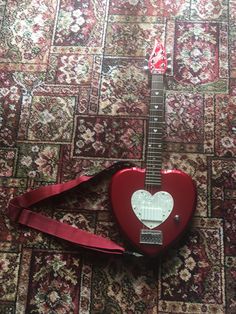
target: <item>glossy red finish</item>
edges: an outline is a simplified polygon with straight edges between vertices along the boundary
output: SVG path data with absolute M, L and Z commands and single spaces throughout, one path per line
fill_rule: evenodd
M 135 168 L 124 169 L 118 172 L 114 175 L 111 182 L 110 191 L 111 202 L 114 214 L 122 232 L 138 251 L 149 256 L 154 256 L 167 249 L 183 233 L 192 217 L 196 203 L 196 190 L 195 185 L 191 177 L 182 171 L 174 170 L 162 171 L 162 183 L 161 187 L 155 187 L 153 194 L 159 191 L 166 191 L 171 194 L 174 200 L 174 207 L 169 217 L 162 224 L 155 228 L 157 230 L 161 230 L 163 234 L 163 245 L 154 245 L 140 244 L 139 242 L 140 230 L 144 227 L 135 214 L 131 206 L 131 196 L 136 190 L 145 189 L 145 169 Z M 174 218 L 176 214 L 180 216 L 180 221 L 176 222 Z

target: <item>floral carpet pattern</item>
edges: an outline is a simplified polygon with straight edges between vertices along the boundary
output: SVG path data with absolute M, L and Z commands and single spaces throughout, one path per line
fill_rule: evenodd
M 0 0 L 0 314 L 121 314 L 154 314 L 183 313 L 236 314 L 236 4 L 233 0 L 17 0 Z M 197 207 L 190 228 L 180 242 L 165 255 L 153 260 L 142 257 L 107 257 L 79 249 L 47 235 L 11 222 L 6 215 L 6 207 L 12 197 L 44 185 L 65 182 L 83 174 L 94 174 L 118 161 L 128 161 L 145 166 L 146 132 L 150 99 L 150 78 L 144 68 L 146 55 L 151 52 L 155 38 L 162 42 L 170 56 L 170 68 L 165 77 L 165 124 L 163 142 L 163 169 L 177 168 L 191 175 L 196 183 L 198 194 Z M 47 201 L 34 208 L 49 217 L 109 238 L 128 247 L 128 243 L 120 233 L 112 214 L 109 199 L 109 177 L 90 186 L 69 192 L 62 198 Z

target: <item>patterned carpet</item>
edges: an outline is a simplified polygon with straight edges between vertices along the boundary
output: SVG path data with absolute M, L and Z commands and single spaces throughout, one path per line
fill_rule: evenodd
M 51 0 L 0 0 L 0 229 L 0 314 L 25 313 L 49 314 L 100 313 L 109 314 L 170 313 L 236 313 L 236 102 L 236 2 L 232 0 Z M 145 55 L 151 51 L 155 38 L 163 42 L 171 57 L 171 69 L 166 76 L 165 116 L 166 124 L 164 140 L 163 169 L 176 167 L 191 175 L 197 184 L 198 200 L 196 212 L 190 229 L 179 245 L 162 258 L 151 261 L 145 258 L 109 257 L 83 251 L 47 235 L 10 222 L 5 213 L 9 199 L 26 191 L 44 185 L 68 181 L 82 174 L 94 174 L 119 160 L 127 160 L 144 166 L 146 142 L 145 138 L 150 96 L 148 74 L 143 70 Z M 111 212 L 108 196 L 109 177 L 99 183 L 81 191 L 68 193 L 66 198 L 46 202 L 35 208 L 56 219 L 128 245 L 120 233 Z

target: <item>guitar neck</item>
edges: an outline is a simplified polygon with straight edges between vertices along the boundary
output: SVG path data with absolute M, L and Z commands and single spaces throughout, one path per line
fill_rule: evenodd
M 164 113 L 164 91 L 163 74 L 152 74 L 151 87 L 151 98 L 149 115 L 148 132 L 147 146 L 146 157 L 146 172 L 145 185 L 153 185 L 157 186 L 161 185 L 161 179 L 162 157 L 162 145 L 163 135 Z

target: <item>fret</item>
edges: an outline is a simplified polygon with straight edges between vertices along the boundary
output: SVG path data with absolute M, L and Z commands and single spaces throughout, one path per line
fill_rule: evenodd
M 157 155 L 162 154 L 162 149 L 158 151 L 154 151 L 156 152 L 150 150 L 147 154 L 149 157 L 153 157 L 154 154 L 154 157 L 157 153 Z M 157 157 L 159 157 L 158 155 Z
M 162 75 L 158 76 L 153 76 L 156 74 L 153 74 L 152 77 L 152 83 L 163 83 L 163 76 Z
M 161 126 L 162 127 L 158 126 L 159 127 L 152 126 L 156 124 L 156 121 L 151 122 L 153 123 L 149 123 L 149 130 L 150 132 L 149 133 L 163 132 L 163 127 Z
M 155 145 L 157 141 L 162 139 L 163 135 L 162 137 L 163 133 L 161 132 L 162 133 L 155 132 L 157 133 L 152 132 L 152 133 L 147 134 L 149 135 L 149 141 L 152 140 L 153 145 Z
M 149 108 L 149 110 L 156 111 L 154 112 L 162 111 L 162 113 L 164 108 L 163 107 L 163 103 L 159 103 L 155 102 L 152 103 L 151 101 Z
M 158 155 L 155 157 L 159 158 L 157 157 L 161 157 L 160 156 L 162 153 L 162 149 L 160 150 L 152 150 L 148 151 L 147 155 L 148 157 L 152 157 L 156 155 Z
M 153 168 L 161 170 L 162 168 L 162 167 L 158 162 L 157 164 L 157 160 L 156 163 L 149 164 L 151 163 L 147 163 L 145 164 L 150 166 L 147 171 L 153 172 L 153 171 L 152 167 Z
M 154 101 L 156 102 L 152 101 L 150 103 L 150 108 L 155 109 L 162 108 L 163 110 L 163 101 L 161 102 Z
M 151 177 L 149 176 L 147 177 L 148 174 L 146 172 L 146 181 L 153 181 L 151 182 L 155 181 L 159 181 L 157 180 L 160 179 L 161 175 L 161 172 L 159 177 L 156 175 Z
M 153 74 L 152 77 L 152 81 L 153 83 L 158 82 L 163 82 L 163 76 L 159 74 Z
M 163 99 L 165 99 L 161 96 L 158 96 L 154 95 L 150 97 L 150 105 L 155 104 L 157 104 L 162 105 L 163 103 Z
M 146 164 L 158 163 L 159 161 L 160 156 L 152 157 L 154 156 L 148 156 L 150 157 L 148 161 L 147 160 Z
M 153 121 L 149 123 L 149 130 L 148 131 L 152 132 L 150 133 L 157 132 L 152 130 L 155 130 L 163 132 L 163 126 L 159 126 L 155 127 L 154 125 L 160 122 L 154 120 Z
M 161 177 L 161 170 L 155 173 L 156 174 L 147 173 L 147 170 L 146 173 L 146 180 L 153 180 L 151 181 L 156 180 L 158 180 L 159 177 Z
M 153 183 L 153 185 L 157 184 L 157 185 L 161 184 L 161 175 L 160 177 L 154 180 L 155 179 L 148 180 L 150 179 L 146 179 L 145 182 L 145 184 L 149 184 L 152 185 Z
M 153 177 L 156 177 L 158 172 L 159 173 L 160 173 L 162 169 L 163 168 L 159 168 L 155 169 L 151 170 L 151 168 L 148 172 L 146 169 L 146 177 L 150 178 L 149 179 Z
M 162 137 L 161 135 L 155 136 L 152 137 L 149 133 L 148 137 L 149 135 L 149 142 L 148 146 L 151 150 L 151 148 L 155 148 L 155 150 L 159 150 L 157 149 L 159 148 L 161 150 L 162 148 L 161 143 Z M 158 144 L 161 145 L 159 146 L 158 145 Z
M 153 142 L 148 144 L 148 148 L 149 147 L 155 150 L 160 151 L 161 151 L 162 147 L 162 143 L 156 143 L 156 141 Z
M 157 186 L 161 185 L 161 178 L 160 176 L 159 180 L 154 180 L 156 181 L 152 180 L 145 180 L 145 184 L 148 185 L 159 185 Z
M 147 170 L 146 172 L 146 180 L 153 180 L 151 181 L 156 180 L 158 180 L 159 177 L 161 177 L 161 171 L 158 172 L 160 174 L 157 174 L 157 172 L 155 174 L 147 173 Z
M 151 113 L 149 116 L 149 117 L 156 118 L 164 118 L 164 116 L 162 116 L 163 112 L 163 110 L 158 108 L 151 108 L 149 109 Z
M 152 151 L 153 153 L 154 150 L 158 152 L 162 152 L 162 143 L 158 143 L 157 145 L 156 141 L 148 144 L 148 149 L 149 147 L 151 152 Z M 157 146 L 158 144 L 158 148 Z
M 150 177 L 154 176 L 155 177 L 157 173 L 159 173 L 161 171 L 161 167 L 159 168 L 158 168 L 146 170 L 146 174 Z
M 160 159 L 162 155 L 162 152 L 151 152 L 147 154 L 147 158 L 148 156 L 151 162 L 154 160 L 150 158 L 156 157 L 157 159 L 156 160 Z M 148 159 L 146 162 L 146 165 L 149 161 Z
M 147 172 L 146 170 L 146 179 L 149 180 L 154 180 L 158 179 L 161 175 L 161 168 L 159 171 L 155 171 L 155 174 L 154 172 L 150 173 L 152 172 Z
M 156 119 L 158 120 L 155 120 L 155 117 L 151 116 L 150 115 L 149 120 L 151 119 L 151 121 L 149 121 L 149 126 L 153 127 L 153 125 L 156 125 L 156 128 L 163 129 L 163 125 L 162 125 L 164 122 L 164 118 L 160 117 L 159 120 L 157 117 Z
M 151 126 L 148 133 L 151 135 L 153 135 L 157 134 L 158 131 L 162 133 L 163 133 L 163 130 L 162 129 L 152 128 L 151 130 Z
M 160 156 L 159 155 L 162 155 L 162 152 L 159 152 L 159 155 L 157 155 L 158 154 L 158 152 L 150 152 L 150 153 L 148 153 L 148 157 L 153 158 L 153 155 L 156 156 L 158 159 Z M 146 162 L 146 163 L 148 163 Z M 156 155 L 157 155 L 157 156 Z
M 149 134 L 152 134 L 153 135 L 157 133 L 158 132 L 164 133 L 163 132 L 163 128 L 156 128 L 152 126 L 150 126 L 149 130 Z
M 161 171 L 161 168 L 156 168 L 158 169 L 154 169 L 152 172 L 151 168 L 149 171 L 146 171 L 146 177 L 147 175 L 149 179 L 150 178 L 154 176 L 155 177 L 156 177 L 156 173 Z
M 150 170 L 152 168 L 157 168 L 161 169 L 162 168 L 160 164 L 158 162 L 157 164 L 157 160 L 155 164 L 155 162 L 149 163 L 151 162 L 145 163 L 150 166 Z
M 162 105 L 161 106 L 156 104 L 154 104 L 152 108 L 151 105 L 149 110 L 152 114 L 153 112 L 156 113 L 161 113 L 162 115 L 163 111 L 163 107 L 161 107 Z
M 146 155 L 151 158 L 153 157 L 160 158 L 162 154 L 161 150 L 160 152 L 150 152 Z M 146 163 L 149 161 L 148 159 Z
M 158 133 L 157 135 L 158 130 L 154 132 L 154 131 L 149 130 L 148 135 L 149 136 L 150 136 L 149 140 L 152 138 L 154 140 L 152 144 L 155 144 L 153 145 L 157 144 L 157 143 L 158 138 L 161 142 L 162 139 L 162 135 L 163 133 L 161 130 L 161 137 L 159 137 Z
M 152 119 L 152 121 L 149 121 L 149 131 L 151 131 L 153 129 L 157 129 L 159 131 L 163 131 L 163 125 L 160 125 L 160 121 Z
M 149 147 L 150 148 L 147 153 L 147 156 L 152 157 L 156 155 L 157 155 L 158 158 L 162 153 L 162 148 L 158 148 L 152 147 L 151 148 Z
M 153 158 L 157 158 L 156 159 L 157 162 L 158 160 L 161 156 L 162 155 L 162 151 L 151 151 L 147 153 L 147 157 L 148 155 L 149 159 L 148 161 L 147 159 L 146 164 L 149 163 L 149 161 L 150 159 L 150 164 L 151 163 L 153 162 Z
M 149 153 L 156 153 L 160 152 L 161 154 L 162 150 L 162 146 L 161 146 L 157 148 L 155 148 L 155 144 L 154 142 L 152 146 L 148 146 L 149 149 L 147 149 L 151 152 Z
M 161 152 L 162 150 L 162 143 L 158 142 L 160 143 L 157 142 L 161 140 L 161 138 L 152 138 L 153 141 L 152 142 L 148 144 L 148 148 L 150 148 L 150 151 L 154 152 L 153 151 L 159 152 L 157 151 Z M 156 147 L 157 146 L 159 147 Z
M 158 172 L 159 173 L 161 171 L 162 167 L 160 166 L 157 168 L 156 166 L 155 169 L 149 168 L 151 167 L 146 168 L 146 173 L 147 173 L 151 176 L 156 176 Z
M 154 133 L 158 131 L 161 132 L 163 132 L 163 127 L 161 126 L 154 127 L 156 126 L 153 126 L 159 122 L 154 120 L 151 122 L 149 122 L 149 133 Z M 157 131 L 154 131 L 155 130 Z
M 145 185 L 148 186 L 148 185 L 153 186 L 160 186 L 161 184 L 161 179 L 160 177 L 159 181 L 151 182 L 153 181 L 148 182 L 150 181 L 145 181 Z
M 164 109 L 162 105 L 158 104 L 154 103 L 156 104 L 150 105 L 149 111 L 151 115 L 152 114 L 154 116 L 158 117 L 158 115 L 164 116 L 164 114 L 163 109 Z
M 149 118 L 149 126 L 153 128 L 163 129 L 164 117 L 162 120 L 160 117 L 158 122 L 158 118 L 151 116 Z
M 158 123 L 162 121 L 157 121 L 153 119 L 151 120 L 153 121 L 149 121 L 149 130 L 157 129 L 160 130 L 158 131 L 163 130 L 163 125 L 159 125 L 162 123 Z
M 152 148 L 152 151 L 160 151 L 161 153 L 162 149 L 162 145 L 161 147 L 157 147 L 148 145 L 149 148 Z M 155 144 L 154 143 L 154 145 L 155 145 Z
M 146 170 L 146 179 L 149 180 L 153 180 L 151 181 L 155 180 L 159 180 L 157 179 L 161 176 L 161 170 L 156 171 L 158 170 L 156 170 L 155 173 L 148 173 Z M 160 173 L 160 176 L 157 175 L 157 173 L 158 171 Z
M 157 167 L 152 169 L 146 170 L 146 173 L 151 176 L 156 176 L 156 174 L 160 172 L 162 169 L 161 167 L 157 168 Z
M 161 110 L 163 112 L 164 107 L 163 109 L 163 103 L 158 103 L 154 102 L 156 103 L 151 103 L 150 105 L 150 109 L 151 111 L 155 111 L 156 112 Z
M 153 97 L 151 96 L 155 97 L 153 96 L 157 97 L 164 98 L 164 96 L 163 92 L 162 92 L 158 89 L 154 89 L 152 88 L 150 96 Z
M 156 135 L 162 135 L 163 134 L 162 130 L 158 130 L 154 128 L 153 130 L 149 130 L 149 135 L 152 136 L 154 137 L 152 138 L 156 138 L 155 134 Z
M 158 135 L 158 133 L 162 135 L 163 133 L 163 131 L 161 130 L 155 129 L 151 130 L 151 128 L 148 133 L 148 134 L 154 138 L 155 140 L 156 136 L 154 135 Z
M 149 140 L 152 139 L 154 140 L 153 143 L 154 144 L 156 143 L 155 139 L 156 140 L 160 139 L 161 141 L 162 137 L 162 133 L 163 135 L 162 131 L 161 133 L 155 132 L 156 133 L 153 132 L 151 133 L 149 133 Z
M 163 130 L 159 128 L 153 127 L 150 126 L 149 133 L 153 135 L 158 134 L 156 133 L 161 132 L 162 135 L 163 131 Z
M 163 100 L 163 96 L 160 95 L 151 95 L 151 99 L 154 98 L 158 101 L 159 100 L 161 102 Z M 159 99 L 160 99 L 160 100 Z
M 160 125 L 165 121 L 158 121 L 158 118 L 156 118 L 151 116 L 149 119 L 149 125 L 157 124 L 157 128 L 163 129 L 163 125 Z
M 161 175 L 158 177 L 150 179 L 148 177 L 145 181 L 146 184 L 158 184 L 159 183 L 160 185 L 161 181 Z
M 158 87 L 162 88 L 164 82 L 162 81 L 164 80 L 154 80 L 156 79 L 152 80 L 152 84 L 153 86 L 156 85 Z
M 152 172 L 147 172 L 146 170 L 146 178 L 147 180 L 151 180 L 155 179 L 153 180 L 159 179 L 157 178 L 161 176 L 161 168 L 160 170 L 150 173 Z
M 163 84 L 164 86 L 163 82 L 154 81 L 153 83 L 152 81 L 152 91 L 155 90 L 159 90 L 163 89 Z
M 161 88 L 156 89 L 158 88 L 152 88 L 151 92 L 155 91 L 159 91 L 159 92 L 163 93 L 163 89 Z
M 161 127 L 157 127 L 151 126 L 149 123 L 149 132 L 150 134 L 154 133 L 155 134 L 157 132 L 162 132 L 163 134 L 163 128 Z
M 159 126 L 156 127 L 152 126 L 156 123 L 158 123 L 158 121 L 154 121 L 151 123 L 149 123 L 149 130 L 151 133 L 159 131 L 163 132 L 163 127 L 161 126 L 157 127 Z M 156 130 L 158 131 L 153 131 Z

